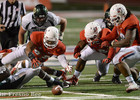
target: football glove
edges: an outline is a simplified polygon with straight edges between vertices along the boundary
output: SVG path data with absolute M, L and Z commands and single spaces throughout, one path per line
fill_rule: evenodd
M 71 75 L 72 69 L 73 66 L 67 65 L 69 66 L 65 67 L 66 72 L 69 72 Z
M 101 48 L 108 48 L 110 45 L 108 41 L 103 41 L 101 44 Z
M 29 52 L 28 56 L 30 59 L 32 63 L 32 68 L 37 68 L 42 66 L 42 64 L 35 56 L 32 52 Z
M 101 44 L 102 40 L 100 39 L 94 39 L 92 42 L 92 44 Z
M 32 61 L 32 68 L 37 68 L 42 67 L 43 64 L 38 60 L 37 59 L 38 58 L 32 59 L 31 63 Z
M 80 52 L 81 50 L 80 46 L 76 46 L 74 50 L 74 57 L 77 58 L 81 56 Z
M 110 58 L 106 58 L 102 60 L 102 63 L 106 63 L 107 64 L 111 62 L 111 59 Z

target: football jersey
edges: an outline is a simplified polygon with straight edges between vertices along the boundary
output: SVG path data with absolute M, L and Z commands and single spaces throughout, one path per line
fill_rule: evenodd
M 96 45 L 92 46 L 89 44 L 88 43 L 84 34 L 85 34 L 85 31 L 83 29 L 80 33 L 80 40 L 86 41 L 87 44 L 92 48 L 99 52 L 107 55 L 108 51 L 108 48 L 104 49 L 106 48 L 101 48 L 101 45 L 98 45 L 94 46 Z M 101 33 L 101 37 L 105 37 L 106 35 L 110 34 L 111 31 L 107 28 L 103 28 L 105 29 L 102 29 Z
M 43 43 L 44 32 L 38 31 L 34 32 L 30 35 L 31 40 L 34 44 L 35 45 L 36 45 L 35 49 L 33 51 L 34 54 L 38 59 L 39 60 L 42 62 L 47 61 L 45 60 L 49 60 L 47 59 L 54 55 L 57 56 L 58 56 L 65 53 L 66 49 L 66 47 L 59 39 L 57 46 L 55 48 L 51 49 L 46 48 Z
M 138 29 L 136 35 L 136 37 L 132 45 L 139 45 L 140 43 L 140 30 L 139 21 L 135 15 L 131 14 L 130 17 L 127 18 L 121 25 L 117 26 L 114 27 L 111 33 L 112 34 L 110 34 L 107 36 L 103 38 L 100 39 L 102 40 L 106 40 L 111 41 L 117 38 L 118 39 L 124 39 L 125 37 L 126 31 L 130 29 L 137 28 Z
M 102 29 L 107 27 L 106 26 L 106 25 L 104 21 L 102 20 L 104 19 L 97 19 L 93 21 L 97 23 L 98 23 Z
M 45 23 L 41 26 L 40 27 L 35 24 L 33 20 L 33 16 L 32 18 L 33 14 L 33 12 L 29 13 L 22 18 L 22 28 L 26 31 L 28 31 L 29 36 L 32 32 L 37 31 L 45 31 L 46 28 L 50 26 L 55 26 L 59 24 L 61 20 L 59 16 L 57 16 L 53 13 L 52 12 L 48 12 L 48 16 L 47 14 L 48 17 Z

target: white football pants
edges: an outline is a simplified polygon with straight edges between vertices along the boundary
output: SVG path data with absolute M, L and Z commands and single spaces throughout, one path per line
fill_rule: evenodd
M 105 54 L 97 52 L 96 50 L 92 49 L 88 46 L 85 50 L 82 51 L 81 56 L 80 58 L 85 61 L 91 60 L 95 60 L 96 61 L 96 65 L 98 70 L 101 74 L 107 74 L 109 69 L 109 65 L 111 64 L 102 63 L 102 60 L 107 57 Z
M 113 60 L 113 64 L 115 65 L 121 62 L 121 61 L 125 61 L 129 66 L 130 68 L 134 66 L 140 59 L 140 46 L 130 46 L 132 47 L 125 48 L 121 48 L 119 52 L 114 56 Z

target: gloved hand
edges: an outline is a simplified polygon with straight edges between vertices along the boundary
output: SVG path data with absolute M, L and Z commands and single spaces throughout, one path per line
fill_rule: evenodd
M 108 48 L 110 45 L 108 41 L 103 41 L 101 44 L 101 48 Z
M 65 32 L 60 32 L 59 39 L 61 41 L 63 41 L 64 33 Z
M 71 74 L 72 70 L 72 67 L 74 66 L 67 65 L 69 66 L 65 67 L 65 70 Z
M 94 39 L 92 42 L 92 44 L 101 44 L 102 40 L 100 39 Z
M 81 50 L 80 46 L 76 46 L 74 50 L 74 57 L 77 58 L 81 56 L 80 52 Z
M 42 67 L 43 64 L 38 60 L 37 59 L 38 58 L 32 59 L 31 63 L 32 61 L 32 68 L 35 68 Z
M 106 58 L 102 60 L 102 63 L 106 63 L 107 64 L 111 62 L 111 59 L 110 58 Z
M 76 58 L 80 57 L 81 55 L 79 52 L 77 53 L 75 53 L 74 56 Z
M 42 64 L 35 56 L 32 52 L 29 52 L 28 56 L 30 59 L 32 63 L 32 68 L 37 68 L 42 66 Z

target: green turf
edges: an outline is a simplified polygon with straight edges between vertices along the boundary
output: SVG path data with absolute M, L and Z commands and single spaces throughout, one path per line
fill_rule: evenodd
M 113 73 L 113 66 L 111 65 L 109 72 L 107 75 L 101 78 L 100 82 L 93 82 L 92 79 L 95 73 L 96 73 L 97 67 L 96 69 L 95 65 L 91 65 L 93 66 L 86 66 L 80 78 L 79 83 L 77 86 L 72 86 L 69 88 L 64 88 L 63 90 L 65 91 L 77 93 L 82 93 L 99 94 L 114 95 L 120 97 L 124 97 L 139 96 L 139 91 L 135 91 L 130 93 L 126 93 L 125 90 L 127 87 L 124 86 L 127 85 L 127 83 L 125 79 L 122 75 L 120 77 L 123 82 L 122 84 L 113 84 L 111 81 Z M 63 93 L 62 95 L 58 96 L 56 96 L 52 95 L 51 90 L 51 88 L 47 88 L 46 85 L 45 81 L 44 81 L 40 79 L 37 76 L 35 77 L 21 89 L 5 90 L 1 90 L 1 93 L 11 93 L 10 96 L 32 96 L 32 97 L 37 96 L 57 97 L 81 97 L 85 95 L 74 94 L 68 93 Z M 128 100 L 125 98 L 119 98 L 119 100 Z M 59 69 L 62 67 L 54 67 L 53 68 Z M 68 75 L 68 77 L 71 77 L 73 75 Z M 111 100 L 117 100 L 112 98 Z M 87 94 L 86 96 L 91 96 Z M 7 95 L 8 96 L 9 98 L 9 95 Z M 2 98 L 1 95 L 0 97 Z
M 100 99 L 96 98 L 96 95 L 94 99 L 93 94 L 100 94 L 113 95 L 121 98 L 119 98 L 109 99 L 112 100 L 129 100 L 125 97 L 135 97 L 135 96 L 140 98 L 139 94 L 140 91 L 135 91 L 131 93 L 126 93 L 125 90 L 127 87 L 124 86 L 128 84 L 127 83 L 124 77 L 121 74 L 121 77 L 120 77 L 123 82 L 122 84 L 113 84 L 111 81 L 113 73 L 113 66 L 111 65 L 109 72 L 107 75 L 101 78 L 101 81 L 96 83 L 92 81 L 93 77 L 97 70 L 96 66 L 94 65 L 90 66 L 86 66 L 81 76 L 79 81 L 79 85 L 75 86 L 71 86 L 70 88 L 64 88 L 64 91 L 72 92 L 70 93 L 63 93 L 62 95 L 58 96 L 56 96 L 52 95 L 51 90 L 51 88 L 47 88 L 46 85 L 45 81 L 42 80 L 36 76 L 37 77 L 35 77 L 21 89 L 9 90 L 1 90 L 0 93 L 0 99 L 4 99 L 3 95 L 4 96 L 6 96 L 6 98 L 14 98 L 9 96 L 20 96 L 20 95 L 24 97 L 32 96 L 33 97 L 37 96 L 39 97 L 41 96 L 54 97 L 60 100 L 60 99 L 63 100 L 59 97 L 81 97 L 82 100 L 82 97 L 88 96 L 90 97 L 92 93 L 92 98 L 87 98 L 86 100 L 92 99 L 97 100 L 95 99 L 99 100 Z M 84 28 L 87 23 L 94 20 L 94 18 L 78 18 L 70 19 L 70 18 L 66 20 L 68 20 L 68 24 L 66 29 L 63 42 L 67 45 L 76 45 L 79 40 L 79 32 Z M 53 68 L 59 69 L 62 67 L 54 67 Z M 75 93 L 83 93 L 83 95 L 79 94 L 72 94 Z M 38 98 L 33 98 L 33 100 L 38 100 Z M 140 70 L 139 65 L 139 64 L 137 64 L 137 66 Z M 108 100 L 108 98 L 104 97 L 104 99 Z M 70 99 L 73 100 L 78 100 L 79 98 L 77 99 Z M 4 94 L 4 93 L 8 93 L 9 94 Z M 31 99 L 27 98 L 30 100 L 32 99 L 31 97 Z M 71 74 L 69 77 L 72 76 Z M 132 99 L 128 99 L 130 100 L 132 100 Z M 44 100 L 43 98 L 42 100 Z M 47 100 L 49 100 L 48 98 Z M 67 100 L 66 98 L 65 100 Z M 91 94 L 88 94 L 89 93 Z M 123 98 L 124 97 L 126 98 Z

